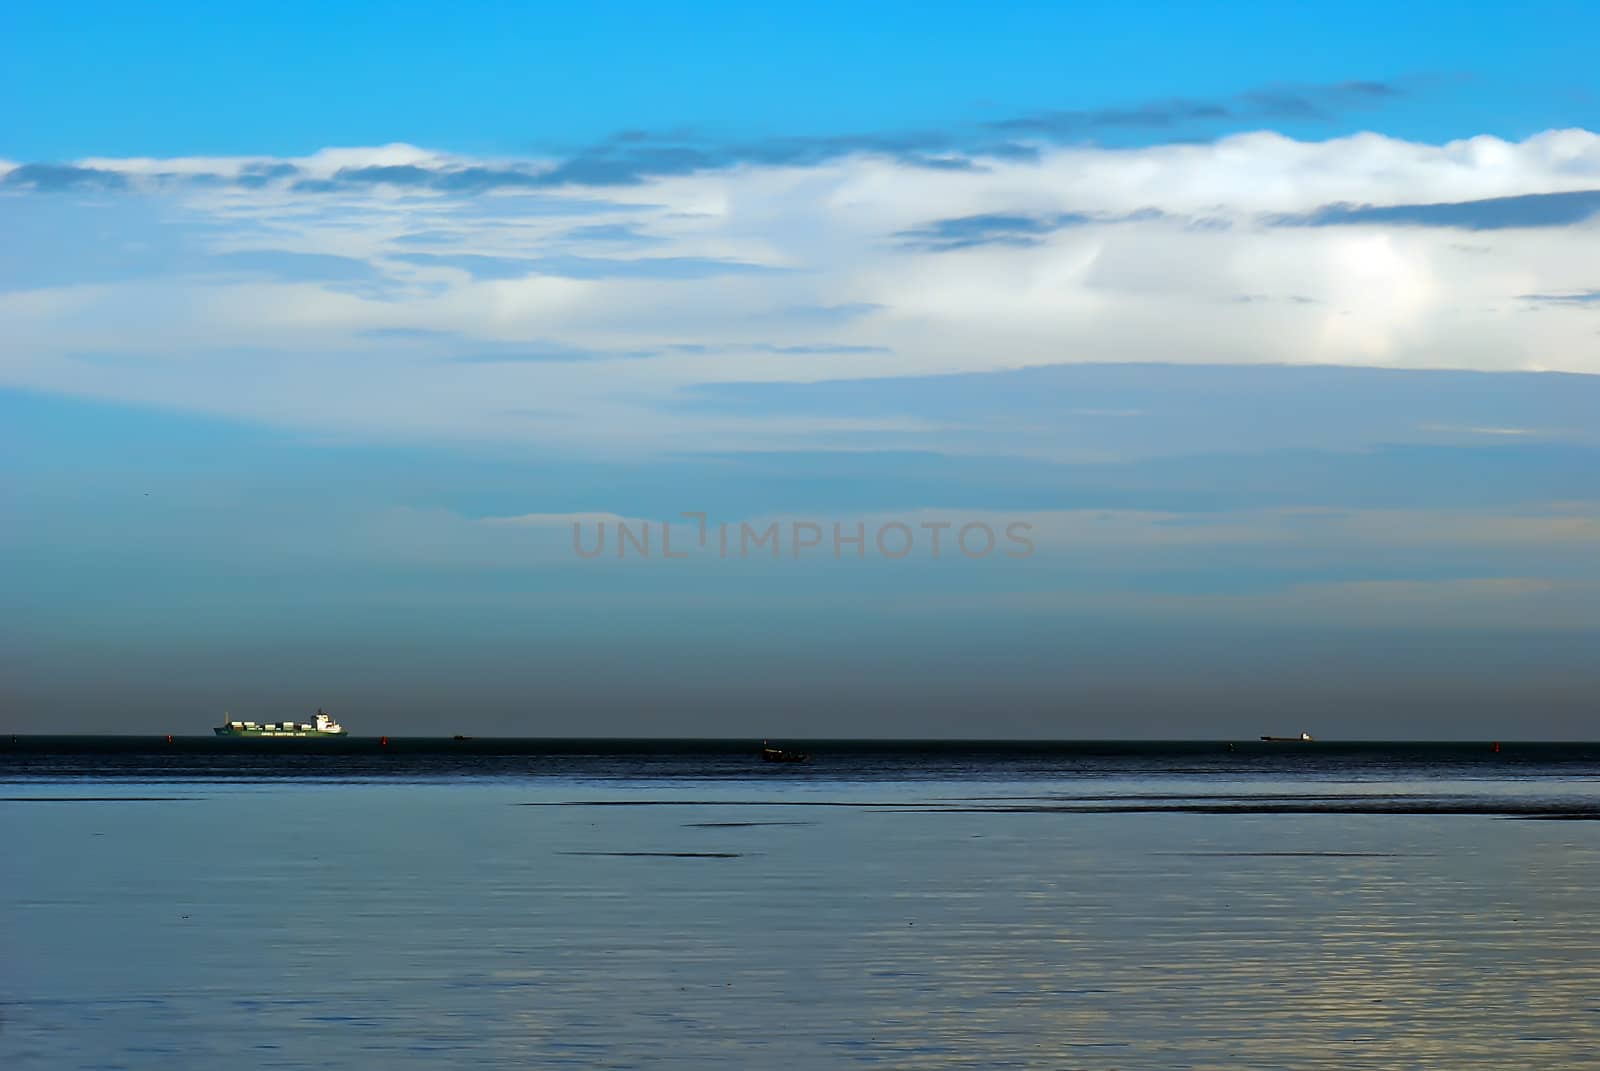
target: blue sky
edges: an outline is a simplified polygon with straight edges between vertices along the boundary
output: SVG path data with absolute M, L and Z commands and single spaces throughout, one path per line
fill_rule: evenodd
M 1600 19 L 1589 6 L 948 5 L 759 10 L 746 6 L 549 8 L 362 6 L 8 8 L 0 20 L 0 95 L 26 103 L 0 122 L 0 577 L 7 600 L 3 706 L 15 730 L 200 729 L 217 713 L 333 708 L 359 731 L 784 735 L 1221 736 L 1312 727 L 1321 736 L 1585 736 L 1597 684 L 1587 651 L 1600 636 L 1600 91 L 1588 51 Z M 1029 526 L 1031 556 L 798 557 L 587 562 L 572 552 L 572 526 L 685 524 L 684 511 L 756 526 Z
M 1130 107 L 1153 101 L 1222 101 L 1267 87 L 1368 82 L 1395 85 L 1406 93 L 1386 106 L 1382 129 L 1399 136 L 1437 141 L 1486 133 L 1518 138 L 1552 127 L 1595 125 L 1597 98 L 1589 49 L 1599 16 L 1584 2 L 1496 4 L 1348 2 L 1336 5 L 1142 3 L 1116 4 L 823 3 L 773 8 L 731 3 L 570 5 L 303 3 L 228 5 L 178 2 L 147 12 L 112 3 L 8 5 L 0 38 L 0 94 L 29 106 L 8 116 L 0 150 L 17 159 L 66 159 L 85 155 L 304 154 L 325 146 L 405 141 L 460 152 L 508 153 L 577 148 L 623 130 L 697 127 L 732 136 L 861 134 L 977 123 L 1054 110 Z M 1292 134 L 1360 129 L 1367 115 L 1341 115 L 1279 126 Z

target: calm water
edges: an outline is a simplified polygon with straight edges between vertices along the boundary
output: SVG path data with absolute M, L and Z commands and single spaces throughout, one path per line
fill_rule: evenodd
M 361 741 L 334 749 L 24 739 L 0 750 L 0 812 L 7 843 L 0 869 L 0 1068 L 646 1067 L 651 1068 L 1565 1068 L 1592 1067 L 1600 1033 L 1600 747 L 1463 745 L 1103 745 L 989 749 L 816 744 L 806 767 L 752 763 L 748 745 Z

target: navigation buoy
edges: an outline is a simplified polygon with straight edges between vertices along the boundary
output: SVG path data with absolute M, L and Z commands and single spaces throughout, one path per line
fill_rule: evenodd
M 173 738 L 170 734 L 166 734 L 166 742 L 170 744 L 173 740 Z
M 1494 742 L 1493 747 L 1493 751 L 1498 754 L 1501 750 L 1501 746 L 1499 742 Z
M 382 736 L 380 740 L 381 746 L 387 746 L 387 736 Z

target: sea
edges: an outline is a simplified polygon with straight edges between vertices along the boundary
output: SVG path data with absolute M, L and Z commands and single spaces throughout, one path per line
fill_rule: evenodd
M 0 1069 L 673 1068 L 689 1069 L 980 1068 L 985 1069 L 1596 1068 L 1600 1050 L 1600 744 L 1425 743 L 773 741 L 810 754 L 807 763 L 763 763 L 759 741 L 415 739 L 253 740 L 24 736 L 0 744 Z

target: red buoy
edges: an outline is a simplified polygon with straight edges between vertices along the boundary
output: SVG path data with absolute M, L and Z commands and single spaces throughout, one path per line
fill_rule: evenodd
M 1498 754 L 1501 750 L 1501 746 L 1499 742 L 1494 742 L 1493 747 L 1493 751 Z
M 382 736 L 380 741 L 382 746 L 387 746 L 387 736 Z
M 169 733 L 166 737 L 166 743 L 172 743 L 173 738 Z

